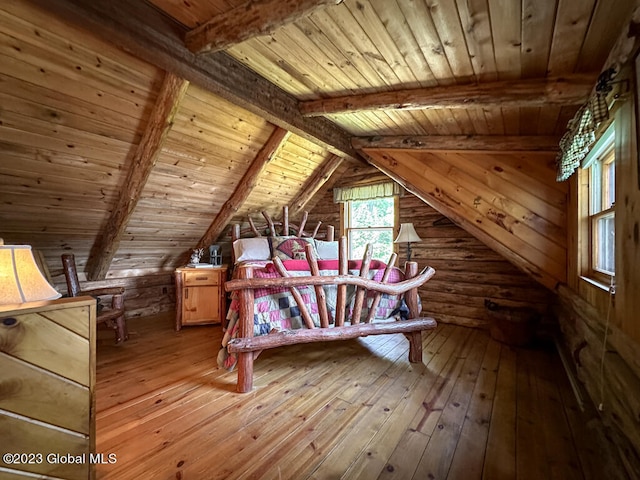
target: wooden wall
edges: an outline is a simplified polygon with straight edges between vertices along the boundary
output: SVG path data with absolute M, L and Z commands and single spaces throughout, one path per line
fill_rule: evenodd
M 600 416 L 607 427 L 607 434 L 620 454 L 622 469 L 629 478 L 640 478 L 640 315 L 640 239 L 637 231 L 640 224 L 640 185 L 638 181 L 637 145 L 632 97 L 628 98 L 615 114 L 616 128 L 616 293 L 612 295 L 603 287 L 596 286 L 581 277 L 579 267 L 580 248 L 584 241 L 578 235 L 578 173 L 570 179 L 569 223 L 570 227 L 568 284 L 559 289 L 560 304 L 557 313 L 563 336 L 579 378 L 594 405 L 601 408 Z
M 125 181 L 157 100 L 165 72 L 83 30 L 72 27 L 27 2 L 1 2 L 0 7 L 0 235 L 7 244 L 29 244 L 41 252 L 60 292 L 66 293 L 59 255 L 74 252 L 81 276 L 93 247 L 105 233 L 105 227 L 121 193 L 126 191 Z M 137 316 L 172 309 L 173 269 L 183 264 L 234 190 L 275 127 L 268 121 L 191 84 L 182 99 L 149 178 L 145 182 L 104 282 L 127 285 L 127 316 Z M 305 180 L 330 155 L 326 150 L 292 134 L 276 157 L 268 164 L 250 196 L 236 214 L 246 218 L 246 213 L 287 204 L 298 194 Z
M 525 306 L 533 308 L 546 315 L 555 298 L 553 294 L 488 247 L 411 193 L 407 192 L 399 199 L 399 222 L 413 222 L 417 232 L 423 241 L 412 245 L 412 256 L 421 266 L 430 265 L 436 269 L 436 275 L 420 291 L 425 311 L 440 322 L 485 328 L 490 324 L 484 304 L 486 298 L 506 306 Z M 382 181 L 390 181 L 388 177 L 369 165 L 361 164 L 349 164 L 338 185 L 352 185 Z M 333 204 L 332 191 L 328 191 L 323 199 L 318 201 L 310 216 L 313 221 L 320 220 L 332 222 L 338 229 L 341 221 L 339 204 Z M 398 245 L 399 263 L 406 260 L 406 245 Z

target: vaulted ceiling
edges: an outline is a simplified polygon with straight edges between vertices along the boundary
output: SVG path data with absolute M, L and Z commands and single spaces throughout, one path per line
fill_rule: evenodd
M 9 241 L 33 243 L 53 257 L 63 250 L 76 250 L 94 277 L 173 267 L 184 258 L 185 249 L 216 238 L 229 222 L 255 211 L 277 209 L 284 203 L 304 205 L 338 167 L 341 157 L 347 162 L 369 160 L 429 202 L 438 194 L 423 183 L 403 176 L 401 162 L 414 164 L 405 172 L 464 172 L 480 151 L 506 154 L 505 164 L 494 154 L 493 176 L 521 162 L 539 164 L 536 182 L 553 182 L 553 156 L 568 121 L 590 93 L 616 39 L 627 25 L 633 6 L 628 0 L 342 0 L 188 0 L 33 0 L 0 4 L 0 112 L 2 233 Z M 511 188 L 508 194 L 491 188 L 514 179 L 486 176 L 491 162 L 483 168 L 469 169 L 461 187 L 469 191 L 455 202 L 487 202 L 481 221 L 494 217 L 541 227 L 540 239 L 522 242 L 522 228 L 508 230 L 508 236 L 479 232 L 525 270 L 539 274 L 549 286 L 562 279 L 562 252 L 548 262 L 521 258 L 518 248 L 546 245 L 549 239 L 562 250 L 564 219 L 553 218 L 558 199 L 544 197 L 564 187 L 541 187 L 540 200 L 505 210 L 496 203 L 517 202 L 520 191 Z M 462 214 L 462 225 L 478 222 Z M 424 152 L 446 152 L 429 158 Z

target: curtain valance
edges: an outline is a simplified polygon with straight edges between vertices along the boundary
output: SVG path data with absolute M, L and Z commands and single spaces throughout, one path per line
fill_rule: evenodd
M 377 198 L 388 197 L 395 195 L 400 195 L 402 191 L 401 187 L 396 182 L 386 182 L 377 184 L 347 187 L 337 187 L 333 189 L 334 203 L 342 203 L 354 200 L 368 200 Z
M 601 123 L 609 118 L 609 112 L 607 100 L 607 95 L 612 89 L 610 84 L 616 70 L 610 69 L 600 75 L 595 92 L 584 105 L 583 104 L 568 125 L 568 130 L 560 140 L 560 151 L 557 158 L 557 181 L 565 181 L 573 174 L 589 151 L 596 138 L 596 132 Z

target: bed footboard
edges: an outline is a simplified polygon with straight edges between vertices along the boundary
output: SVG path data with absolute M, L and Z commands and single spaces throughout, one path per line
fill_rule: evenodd
M 274 279 L 253 278 L 251 269 L 240 269 L 238 278 L 225 283 L 226 291 L 239 291 L 239 328 L 238 337 L 229 341 L 228 352 L 237 354 L 238 383 L 237 391 L 243 394 L 253 389 L 253 361 L 262 350 L 287 345 L 349 339 L 372 335 L 403 333 L 409 339 L 409 361 L 415 363 L 422 362 L 422 331 L 435 328 L 437 324 L 433 318 L 421 316 L 417 290 L 435 274 L 435 270 L 429 266 L 419 273 L 416 262 L 406 262 L 404 281 L 391 284 L 386 282 L 388 276 L 386 271 L 381 281 L 370 280 L 367 276 L 368 268 L 371 261 L 371 250 L 368 245 L 359 275 L 350 275 L 341 267 L 338 276 L 319 276 L 317 262 L 311 247 L 306 252 L 312 275 L 303 277 L 290 277 L 279 260 L 274 257 L 274 263 L 282 277 Z M 276 332 L 254 338 L 253 321 L 254 290 L 268 287 L 289 289 L 298 303 L 306 328 Z M 332 323 L 327 317 L 326 309 L 319 308 L 321 317 L 319 328 L 314 324 L 299 297 L 297 287 L 312 286 L 320 293 L 323 285 L 336 285 L 338 289 L 338 305 L 345 306 L 344 296 L 348 285 L 355 286 L 356 290 L 353 311 L 350 319 L 346 320 L 337 314 Z M 409 319 L 373 322 L 374 307 L 364 321 L 360 321 L 363 302 L 367 291 L 375 292 L 373 302 L 374 306 L 382 294 L 402 295 L 409 310 Z M 341 238 L 339 251 L 341 259 L 346 257 L 346 239 Z M 388 265 L 395 263 L 396 257 L 394 253 Z M 341 308 L 336 312 L 345 310 Z

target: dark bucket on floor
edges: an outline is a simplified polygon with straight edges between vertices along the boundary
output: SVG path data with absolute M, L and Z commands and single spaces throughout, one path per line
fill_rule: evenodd
M 490 333 L 493 339 L 512 346 L 524 346 L 530 343 L 535 336 L 537 326 L 540 320 L 538 311 L 528 307 L 511 307 L 500 305 L 490 300 L 485 299 L 485 305 L 490 323 Z

